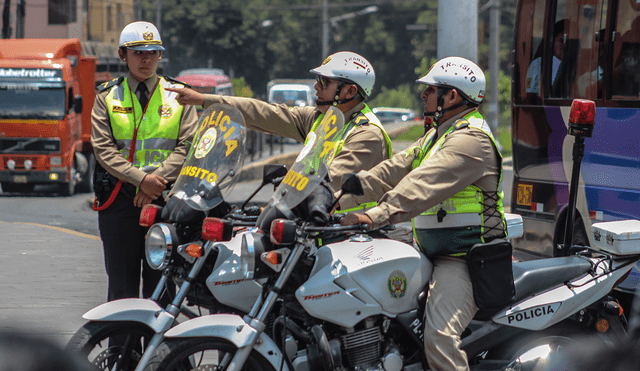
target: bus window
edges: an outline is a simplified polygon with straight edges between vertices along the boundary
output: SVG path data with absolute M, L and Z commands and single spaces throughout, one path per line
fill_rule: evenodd
M 640 90 L 640 5 L 634 0 L 620 0 L 616 19 L 615 32 L 616 37 L 614 41 L 612 94 L 614 99 L 638 99 Z
M 525 99 L 539 95 L 539 83 L 541 63 L 541 59 L 543 48 L 543 27 L 545 16 L 545 0 L 524 0 L 520 2 L 520 18 L 517 23 L 519 25 L 517 38 L 516 42 L 518 46 L 522 46 L 521 51 L 522 55 L 518 55 L 518 60 L 527 61 L 528 63 L 519 64 L 515 72 L 521 78 L 515 78 L 518 83 L 518 94 L 516 99 Z
M 561 71 L 567 74 L 573 73 L 573 81 L 567 78 L 566 82 L 569 86 L 569 94 L 565 97 L 595 100 L 602 98 L 603 77 L 604 45 L 607 7 L 606 1 L 600 0 L 587 3 L 575 4 L 574 15 L 569 16 L 577 22 L 569 35 L 569 44 L 564 46 L 570 50 L 570 57 L 576 62 L 571 71 Z M 577 42 L 570 41 L 577 38 Z

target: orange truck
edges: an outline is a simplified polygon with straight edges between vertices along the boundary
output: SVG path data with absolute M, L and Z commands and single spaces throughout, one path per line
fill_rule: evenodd
M 82 55 L 80 39 L 1 39 L 0 44 L 0 182 L 3 192 L 30 192 L 36 184 L 54 184 L 56 193 L 66 196 L 72 195 L 77 191 L 86 192 L 91 191 L 93 155 L 90 143 L 91 121 L 91 112 L 95 96 L 96 57 Z

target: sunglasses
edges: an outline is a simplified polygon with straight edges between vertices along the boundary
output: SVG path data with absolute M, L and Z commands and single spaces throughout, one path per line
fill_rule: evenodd
M 327 78 L 323 76 L 319 75 L 316 78 L 317 83 L 319 83 L 323 90 L 324 89 L 327 87 L 327 86 L 329 82 Z

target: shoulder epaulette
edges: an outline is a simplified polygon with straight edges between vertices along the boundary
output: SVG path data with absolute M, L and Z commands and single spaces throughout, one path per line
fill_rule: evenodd
M 467 127 L 469 126 L 469 122 L 467 120 L 463 119 L 458 119 L 454 124 L 455 130 L 456 130 Z
M 175 79 L 175 78 L 167 76 L 162 76 L 164 79 L 172 83 L 183 85 L 189 88 L 192 88 L 192 86 L 186 83 Z
M 125 80 L 124 76 L 119 76 L 121 77 L 116 78 L 99 85 L 97 89 L 99 90 L 97 91 L 103 91 L 111 87 L 119 84 Z
M 360 125 L 367 124 L 369 123 L 369 119 L 360 111 L 353 114 L 352 117 L 351 121 L 354 121 L 355 125 Z

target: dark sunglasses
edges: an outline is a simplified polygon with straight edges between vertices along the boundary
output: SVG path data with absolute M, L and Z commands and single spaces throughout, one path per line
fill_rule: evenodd
M 319 75 L 316 78 L 317 83 L 318 83 L 321 85 L 322 89 L 325 89 L 329 82 L 327 78 L 323 76 Z

